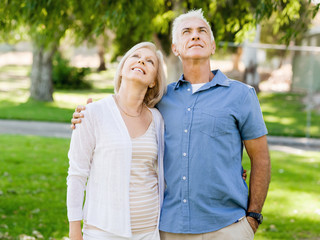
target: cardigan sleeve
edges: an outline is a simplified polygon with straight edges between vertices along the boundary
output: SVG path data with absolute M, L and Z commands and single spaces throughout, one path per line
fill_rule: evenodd
M 68 217 L 69 221 L 75 221 L 82 220 L 83 216 L 83 210 L 84 192 L 86 187 L 86 183 L 88 178 L 90 174 L 90 169 L 94 151 L 95 145 L 95 137 L 93 125 L 93 121 L 91 120 L 90 107 L 91 106 L 87 106 L 87 110 L 83 112 L 85 116 L 82 121 L 82 123 L 77 125 L 75 130 L 73 131 L 70 144 L 70 148 L 68 154 L 69 161 L 69 165 L 67 181 L 67 205 Z

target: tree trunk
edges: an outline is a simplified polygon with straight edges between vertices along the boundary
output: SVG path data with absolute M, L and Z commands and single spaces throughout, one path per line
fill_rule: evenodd
M 107 70 L 104 55 L 105 57 L 105 44 L 106 42 L 105 37 L 103 34 L 99 36 L 97 40 L 97 45 L 99 60 L 99 66 L 97 70 L 100 72 L 101 71 Z
M 171 50 L 171 48 L 169 52 L 171 53 L 168 55 L 164 53 L 166 52 L 163 48 L 161 42 L 156 34 L 153 35 L 153 40 L 158 49 L 162 52 L 164 59 L 165 64 L 167 69 L 167 83 L 178 81 L 178 80 L 183 72 L 182 64 L 179 58 L 175 56 Z
M 42 47 L 38 47 L 34 44 L 33 56 L 33 60 L 31 72 L 31 79 L 30 98 L 41 101 L 46 101 L 50 102 L 54 100 L 52 95 L 53 93 L 52 72 L 52 59 L 55 51 L 55 47 L 50 50 L 46 50 Z
M 257 92 L 259 91 L 259 86 L 260 78 L 259 74 L 257 70 L 258 65 L 257 56 L 257 48 L 255 48 L 247 46 L 248 42 L 247 40 L 246 42 L 243 49 L 244 55 L 244 59 L 245 69 L 243 82 L 244 82 L 254 87 Z M 257 25 L 255 38 L 253 42 L 255 43 L 259 43 L 260 41 L 260 36 L 261 26 Z
M 237 50 L 235 54 L 234 53 L 233 62 L 233 70 L 239 71 L 240 69 L 239 67 L 242 54 L 242 49 L 243 51 L 242 47 L 237 47 Z
M 183 72 L 182 63 L 179 58 L 174 55 L 172 51 L 170 54 L 166 59 L 167 59 L 166 63 L 167 67 L 167 82 L 169 83 L 173 82 L 178 81 Z

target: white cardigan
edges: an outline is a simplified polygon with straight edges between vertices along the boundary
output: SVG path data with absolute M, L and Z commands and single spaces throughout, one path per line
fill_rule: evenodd
M 92 225 L 113 234 L 125 237 L 131 237 L 130 211 L 129 202 L 129 187 L 131 164 L 132 152 L 131 139 L 121 115 L 112 96 L 109 96 L 101 100 L 86 106 L 82 123 L 77 125 L 76 129 L 73 131 L 68 155 L 70 164 L 68 172 L 67 183 L 68 187 L 67 192 L 67 201 L 68 217 L 69 221 L 86 220 L 87 224 Z M 164 137 L 164 125 L 162 117 L 157 109 L 150 108 L 155 124 L 157 134 L 158 152 L 158 184 L 160 197 L 159 200 L 159 211 L 158 224 L 163 200 L 164 186 L 163 163 Z M 83 208 L 84 194 L 86 189 L 86 200 Z

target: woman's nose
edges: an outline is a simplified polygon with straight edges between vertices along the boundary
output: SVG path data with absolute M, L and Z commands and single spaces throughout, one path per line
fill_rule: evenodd
M 143 65 L 145 65 L 145 62 L 141 59 L 139 59 L 138 62 L 139 63 Z

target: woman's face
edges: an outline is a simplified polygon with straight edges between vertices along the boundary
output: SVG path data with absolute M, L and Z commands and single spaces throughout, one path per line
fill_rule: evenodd
M 123 66 L 121 73 L 122 79 L 129 80 L 137 81 L 141 83 L 147 87 L 153 87 L 156 83 L 156 79 L 158 68 L 158 60 L 154 52 L 147 48 L 140 48 L 131 54 L 126 60 Z

